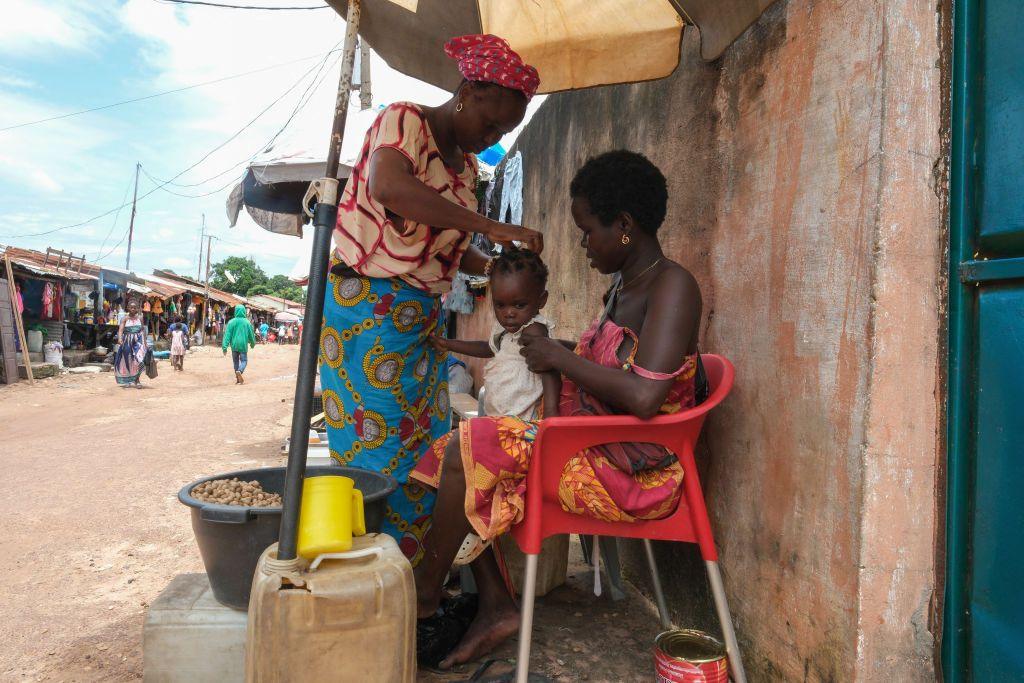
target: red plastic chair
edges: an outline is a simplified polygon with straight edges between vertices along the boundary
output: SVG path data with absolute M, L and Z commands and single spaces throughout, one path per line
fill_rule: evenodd
M 698 407 L 673 415 L 643 420 L 630 416 L 578 417 L 550 418 L 540 422 L 528 475 L 524 520 L 510 530 L 527 560 L 522 602 L 516 683 L 527 683 L 538 559 L 542 541 L 549 536 L 566 533 L 643 538 L 662 626 L 669 629 L 671 624 L 650 542 L 656 540 L 697 543 L 704 561 L 726 645 L 731 676 L 736 683 L 745 683 L 745 675 L 717 561 L 717 554 L 694 458 L 694 449 L 707 413 L 726 397 L 734 383 L 734 367 L 722 356 L 701 354 L 711 391 L 709 397 Z M 611 523 L 562 511 L 557 492 L 563 468 L 571 457 L 585 448 L 605 443 L 629 441 L 655 443 L 665 446 L 676 454 L 684 470 L 682 495 L 676 511 L 667 518 L 629 523 Z

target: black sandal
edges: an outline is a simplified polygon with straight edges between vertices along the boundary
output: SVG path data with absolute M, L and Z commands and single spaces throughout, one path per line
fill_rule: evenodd
M 417 621 L 417 659 L 420 666 L 436 669 L 440 663 L 458 644 L 466 633 L 476 614 L 479 597 L 475 594 L 461 594 L 442 603 L 437 612 L 429 617 Z

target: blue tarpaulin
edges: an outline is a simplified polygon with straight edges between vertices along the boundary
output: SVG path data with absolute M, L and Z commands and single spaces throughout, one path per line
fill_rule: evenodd
M 490 166 L 496 166 L 502 159 L 506 155 L 507 151 L 502 147 L 500 143 L 496 143 L 496 144 L 488 148 L 481 153 L 477 155 L 481 162 Z

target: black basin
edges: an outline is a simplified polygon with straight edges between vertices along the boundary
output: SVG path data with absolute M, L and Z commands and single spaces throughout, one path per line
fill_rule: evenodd
M 234 609 L 247 610 L 253 576 L 260 556 L 264 550 L 278 540 L 282 509 L 222 505 L 199 501 L 189 494 L 198 485 L 210 480 L 238 478 L 243 481 L 259 481 L 264 491 L 281 494 L 284 487 L 285 467 L 274 467 L 230 472 L 211 476 L 189 483 L 180 490 L 177 498 L 191 509 L 192 525 L 214 595 L 219 602 Z M 339 466 L 307 467 L 305 474 L 306 478 L 330 475 L 351 477 L 363 496 L 367 532 L 379 532 L 384 517 L 387 497 L 397 489 L 397 481 L 391 477 L 373 471 Z

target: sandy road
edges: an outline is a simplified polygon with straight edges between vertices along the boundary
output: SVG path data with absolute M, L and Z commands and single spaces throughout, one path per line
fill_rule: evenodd
M 112 374 L 72 375 L 0 388 L 0 460 L 4 468 L 5 493 L 0 499 L 0 680 L 124 681 L 142 678 L 141 636 L 145 608 L 178 572 L 203 571 L 186 510 L 175 498 L 180 487 L 193 479 L 218 472 L 285 463 L 279 449 L 289 430 L 298 355 L 297 347 L 259 346 L 251 354 L 245 385 L 236 387 L 230 361 L 214 348 L 199 348 L 188 356 L 185 373 L 173 373 L 168 362 L 160 363 L 160 376 L 140 390 L 117 388 Z

